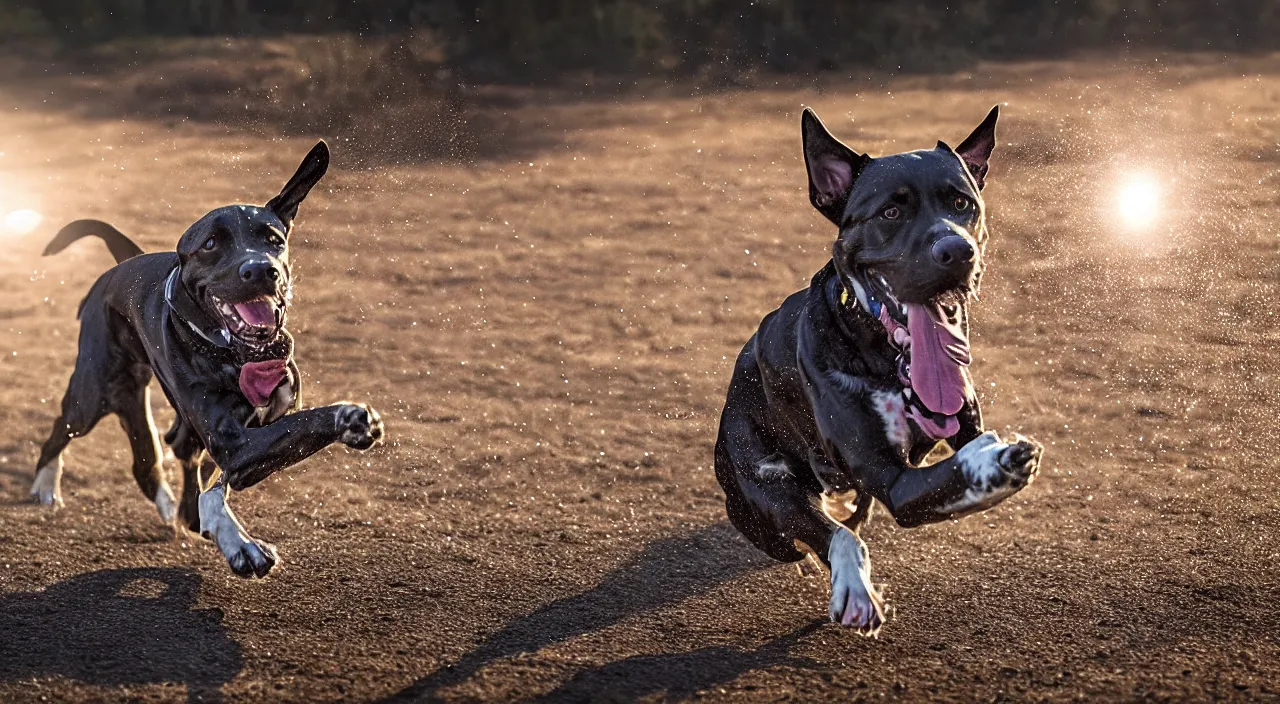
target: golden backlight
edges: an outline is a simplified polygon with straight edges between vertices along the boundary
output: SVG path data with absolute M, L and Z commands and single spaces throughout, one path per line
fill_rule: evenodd
M 3 228 L 8 231 L 18 234 L 27 234 L 33 231 L 41 222 L 43 217 L 39 212 L 29 209 L 18 209 L 10 212 L 3 217 Z
M 1161 214 L 1161 190 L 1159 182 L 1149 174 L 1131 174 L 1121 179 L 1116 197 L 1120 218 L 1125 227 L 1132 230 L 1145 230 L 1157 223 Z

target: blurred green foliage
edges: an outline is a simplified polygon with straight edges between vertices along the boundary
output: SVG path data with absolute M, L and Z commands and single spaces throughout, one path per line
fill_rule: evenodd
M 46 35 L 80 46 L 124 37 L 354 33 L 367 36 L 403 33 L 428 34 L 442 47 L 443 62 L 477 78 L 523 80 L 570 71 L 682 74 L 749 70 L 810 71 L 853 66 L 916 70 L 945 67 L 966 59 L 1047 56 L 1071 50 L 1114 46 L 1212 50 L 1264 50 L 1274 48 L 1280 35 L 1280 4 L 1269 0 L 857 0 L 335 0 L 0 0 L 0 36 Z

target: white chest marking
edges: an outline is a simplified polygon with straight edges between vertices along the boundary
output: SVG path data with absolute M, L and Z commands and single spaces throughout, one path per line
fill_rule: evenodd
M 881 418 L 884 424 L 886 436 L 891 445 L 905 454 L 909 452 L 912 443 L 911 428 L 906 415 L 906 405 L 901 393 L 890 391 L 875 391 L 871 393 L 872 407 Z

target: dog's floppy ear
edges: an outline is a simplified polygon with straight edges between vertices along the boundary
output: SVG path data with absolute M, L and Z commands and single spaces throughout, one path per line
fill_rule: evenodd
M 996 144 L 996 126 L 999 114 L 999 105 L 995 105 L 982 122 L 955 150 L 965 164 L 980 190 L 983 188 L 988 170 L 990 156 Z
M 802 129 L 803 149 L 808 174 L 810 201 L 816 209 L 834 223 L 839 225 L 853 184 L 869 159 L 846 146 L 830 134 L 812 109 L 806 107 L 802 116 Z
M 329 165 L 330 153 L 326 143 L 322 139 L 308 153 L 297 170 L 278 195 L 269 201 L 265 207 L 273 212 L 287 227 L 291 227 L 300 203 L 305 199 L 311 189 L 325 174 Z

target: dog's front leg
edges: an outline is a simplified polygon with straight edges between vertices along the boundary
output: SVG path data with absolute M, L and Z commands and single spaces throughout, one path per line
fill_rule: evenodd
M 855 628 L 864 635 L 874 636 L 884 621 L 884 599 L 871 582 L 869 557 L 865 543 L 853 532 L 846 528 L 838 528 L 832 536 L 828 552 L 828 560 L 831 572 L 831 596 L 829 604 L 829 616 L 832 622 Z
M 1011 443 L 1003 443 L 994 432 L 983 433 L 937 464 L 914 468 L 884 439 L 884 428 L 869 405 L 873 389 L 857 378 L 835 372 L 823 372 L 811 367 L 804 370 L 807 391 L 826 455 L 842 467 L 860 492 L 869 494 L 885 505 L 898 524 L 909 527 L 949 519 L 990 508 L 1027 485 L 1037 473 L 1042 449 L 1039 443 L 1020 437 Z M 976 416 L 967 425 L 980 422 Z
M 227 476 L 227 483 L 232 489 L 240 490 L 256 484 L 277 471 L 297 463 L 333 443 L 340 442 L 357 450 L 365 450 L 380 442 L 384 434 L 383 422 L 377 412 L 362 404 L 340 404 L 318 408 L 309 409 L 285 416 L 263 427 L 245 429 L 234 423 L 221 422 L 208 433 L 208 449 L 215 462 Z
M 889 489 L 887 505 L 897 521 L 906 527 L 955 518 L 991 508 L 1032 482 L 1039 468 L 1042 445 L 1018 435 L 1012 443 L 1002 442 L 994 431 L 987 431 L 959 449 L 955 454 L 934 465 L 901 471 Z
M 245 428 L 245 419 L 248 415 L 242 398 L 232 393 L 198 392 L 178 398 L 183 421 L 191 424 L 220 472 L 211 487 L 203 488 L 197 500 L 201 533 L 216 543 L 234 572 L 241 576 L 264 576 L 279 560 L 274 548 L 249 536 L 227 504 L 228 490 L 246 488 L 336 442 L 361 450 L 367 449 L 380 442 L 384 434 L 383 424 L 377 412 L 362 404 L 342 404 L 306 410 L 284 416 L 263 427 Z
M 252 538 L 246 531 L 227 503 L 229 489 L 226 483 L 226 475 L 220 473 L 212 485 L 202 490 L 198 499 L 200 531 L 203 536 L 216 544 L 234 573 L 245 578 L 264 577 L 279 560 L 275 548 L 269 544 Z

